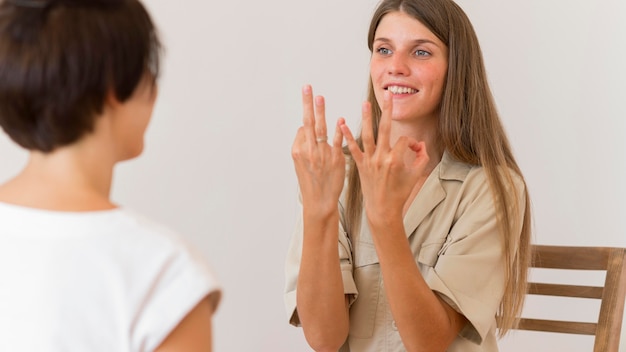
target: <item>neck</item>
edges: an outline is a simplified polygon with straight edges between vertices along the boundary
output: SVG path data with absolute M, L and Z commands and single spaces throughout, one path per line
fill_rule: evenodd
M 428 119 L 430 120 L 417 122 L 393 121 L 391 127 L 390 142 L 393 146 L 401 136 L 406 136 L 414 139 L 419 142 L 424 142 L 429 159 L 428 163 L 423 170 L 424 174 L 417 181 L 411 193 L 405 202 L 403 209 L 403 216 L 405 215 L 427 178 L 439 163 L 443 155 L 444 149 L 438 138 L 437 129 L 437 119 Z M 415 159 L 415 152 L 408 150 L 405 155 L 405 162 L 408 166 L 413 163 Z
M 93 136 L 86 136 L 79 141 L 71 145 L 59 148 L 50 153 L 31 152 L 28 163 L 21 173 L 13 179 L 0 187 L 0 201 L 29 207 L 61 211 L 89 211 L 111 209 L 116 207 L 109 200 L 112 181 L 113 169 L 116 161 L 110 151 Z
M 28 163 L 22 174 L 27 177 L 38 178 L 48 184 L 50 188 L 59 186 L 68 189 L 86 191 L 104 198 L 108 198 L 110 193 L 114 163 L 110 162 L 103 162 L 102 156 L 90 150 L 80 150 L 80 148 L 62 148 L 49 154 L 45 154 L 37 152 L 32 152 Z
M 429 120 L 418 123 L 414 122 L 394 121 L 391 126 L 390 141 L 391 145 L 394 145 L 398 139 L 402 136 L 410 137 L 419 142 L 424 142 L 426 146 L 426 151 L 428 154 L 430 160 L 427 169 L 432 170 L 440 161 L 443 155 L 444 149 L 439 140 L 437 133 L 437 128 L 438 128 L 436 119 L 431 119 Z M 409 152 L 407 158 L 412 159 L 413 153 Z

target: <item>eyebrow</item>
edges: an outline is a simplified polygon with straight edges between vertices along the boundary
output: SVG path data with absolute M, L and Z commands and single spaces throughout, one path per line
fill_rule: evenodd
M 439 48 L 441 48 L 441 46 L 437 43 L 431 40 L 427 39 L 416 39 L 411 41 L 414 45 L 426 44 L 430 44 L 434 45 Z M 393 40 L 383 37 L 379 37 L 381 38 L 376 38 L 375 37 L 374 42 L 378 42 L 378 41 L 386 43 L 391 43 L 392 41 Z

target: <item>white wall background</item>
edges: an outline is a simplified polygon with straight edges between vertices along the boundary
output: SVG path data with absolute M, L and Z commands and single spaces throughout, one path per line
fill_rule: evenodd
M 225 297 L 214 321 L 216 351 L 308 351 L 300 330 L 288 326 L 282 302 L 284 256 L 295 219 L 297 184 L 290 157 L 290 145 L 300 121 L 300 86 L 311 82 L 316 93 L 326 95 L 330 120 L 343 115 L 355 129 L 359 122 L 360 101 L 364 99 L 369 55 L 365 40 L 368 22 L 377 0 L 257 1 L 145 0 L 160 28 L 167 49 L 159 101 L 146 139 L 147 149 L 140 159 L 118 166 L 113 194 L 115 201 L 138 210 L 182 232 L 209 257 L 225 288 Z M 519 161 L 525 173 L 533 200 L 536 242 L 550 244 L 626 246 L 626 1 L 534 0 L 519 2 L 492 0 L 458 0 L 474 24 L 480 38 L 494 94 Z M 502 341 L 502 351 L 591 351 L 590 338 L 536 336 L 531 333 L 517 333 Z M 1 134 L 0 181 L 12 176 L 23 165 L 26 155 Z M 556 309 L 562 313 L 591 310 L 582 303 Z M 529 302 L 529 310 L 542 311 L 554 305 L 550 302 Z

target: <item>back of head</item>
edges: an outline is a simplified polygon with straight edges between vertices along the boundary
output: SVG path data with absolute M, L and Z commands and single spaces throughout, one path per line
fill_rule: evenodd
M 127 100 L 146 76 L 154 80 L 158 77 L 160 46 L 154 25 L 147 11 L 138 0 L 5 0 L 0 3 L 0 124 L 6 133 L 17 143 L 26 149 L 47 152 L 76 141 L 93 129 L 95 118 L 102 112 L 107 97 L 112 94 L 120 103 Z

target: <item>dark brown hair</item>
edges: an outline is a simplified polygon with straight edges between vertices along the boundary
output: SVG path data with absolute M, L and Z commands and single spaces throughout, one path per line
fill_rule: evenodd
M 145 77 L 151 78 L 154 85 L 159 73 L 160 43 L 153 23 L 145 7 L 137 0 L 5 0 L 0 3 L 0 125 L 13 140 L 26 149 L 49 152 L 60 146 L 71 144 L 93 129 L 95 117 L 102 113 L 106 98 L 111 93 L 120 102 L 127 101 Z
M 372 50 L 376 30 L 382 18 L 390 12 L 401 11 L 411 16 L 423 24 L 448 47 L 448 65 L 446 82 L 439 113 L 438 141 L 453 158 L 462 162 L 483 167 L 494 195 L 498 222 L 503 238 L 506 267 L 506 280 L 503 298 L 498 312 L 499 332 L 501 336 L 514 326 L 521 311 L 525 297 L 530 256 L 531 220 L 529 196 L 525 186 L 523 193 L 518 194 L 514 178 L 524 183 L 522 173 L 514 158 L 504 130 L 500 121 L 488 83 L 481 51 L 474 29 L 463 10 L 451 0 L 383 0 L 375 11 L 369 27 L 368 46 Z M 358 231 L 363 203 L 358 171 L 351 159 L 346 202 L 346 224 L 349 232 Z M 369 84 L 369 100 L 372 106 L 374 135 L 376 137 L 381 110 L 374 94 L 371 78 Z M 525 209 L 518 209 L 518 205 L 523 198 Z

